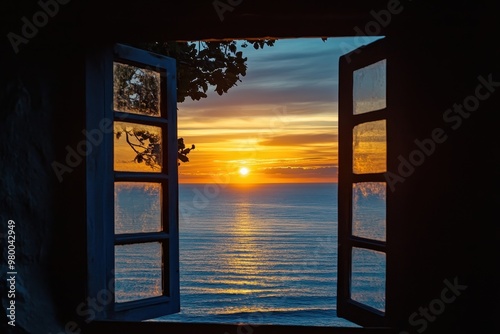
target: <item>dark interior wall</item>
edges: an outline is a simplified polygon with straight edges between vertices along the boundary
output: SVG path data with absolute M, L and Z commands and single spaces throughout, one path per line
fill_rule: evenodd
M 397 128 L 392 130 L 398 138 L 388 169 L 398 174 L 402 159 L 408 160 L 422 150 L 414 141 L 429 142 L 435 129 L 442 129 L 446 139 L 441 143 L 435 143 L 432 153 L 426 154 L 423 162 L 405 175 L 404 182 L 397 182 L 392 210 L 394 238 L 390 241 L 398 274 L 391 279 L 400 283 L 394 292 L 403 303 L 392 305 L 401 329 L 423 329 L 423 321 L 414 327 L 407 319 L 415 312 L 420 313 L 420 307 L 429 308 L 430 303 L 439 303 L 443 289 L 447 287 L 445 280 L 467 287 L 453 303 L 446 304 L 443 313 L 427 322 L 426 332 L 457 333 L 488 332 L 498 328 L 494 321 L 499 307 L 489 303 L 500 295 L 495 287 L 499 271 L 494 264 L 499 262 L 499 230 L 495 220 L 495 204 L 499 199 L 494 187 L 498 186 L 498 178 L 493 174 L 500 166 L 495 155 L 490 153 L 497 141 L 492 116 L 498 107 L 500 96 L 498 88 L 476 106 L 467 103 L 474 103 L 477 88 L 484 80 L 500 82 L 498 63 L 498 47 L 489 42 L 488 32 L 479 29 L 476 22 L 460 21 L 455 21 L 463 26 L 459 29 L 451 25 L 441 30 L 447 34 L 432 36 L 407 36 L 394 43 L 398 72 L 391 75 L 396 83 L 391 92 L 397 106 Z M 470 112 L 464 107 L 466 117 L 447 111 L 463 104 L 472 106 Z M 480 93 L 488 93 L 485 87 Z
M 57 324 L 63 328 L 63 332 L 69 333 L 74 332 L 79 328 L 82 317 L 78 315 L 78 309 L 87 299 L 86 287 L 87 283 L 87 267 L 86 256 L 87 252 L 86 225 L 86 175 L 85 152 L 92 149 L 88 142 L 84 132 L 86 128 L 85 81 L 85 50 L 77 43 L 68 42 L 56 47 L 40 52 L 48 58 L 57 53 L 58 57 L 53 62 L 53 69 L 59 79 L 56 86 L 52 88 L 58 102 L 53 111 L 56 116 L 53 125 L 52 135 L 54 139 L 55 159 L 52 163 L 51 180 L 55 190 L 54 199 L 55 204 L 54 213 L 54 220 L 51 224 L 53 233 L 53 241 L 50 246 L 48 267 L 50 275 L 47 288 L 51 293 L 55 309 L 53 316 Z
M 75 309 L 85 298 L 86 271 L 85 258 L 86 251 L 85 234 L 85 172 L 84 156 L 72 159 L 69 167 L 67 159 L 68 147 L 77 151 L 78 144 L 84 137 L 82 133 L 85 124 L 84 101 L 84 59 L 82 50 L 78 51 L 77 45 L 63 41 L 56 47 L 46 48 L 36 44 L 14 55 L 9 45 L 2 43 L 0 57 L 2 72 L 0 79 L 0 210 L 2 240 L 0 249 L 2 280 L 7 272 L 7 220 L 15 220 L 16 250 L 15 258 L 16 281 L 15 298 L 7 298 L 6 286 L 1 283 L 2 306 L 0 310 L 2 333 L 59 333 L 71 317 L 75 317 Z M 5 315 L 10 300 L 16 300 L 15 327 L 8 326 Z M 54 162 L 60 164 L 56 173 Z
M 482 82 L 479 77 L 500 83 L 499 58 L 499 46 L 493 42 L 498 31 L 492 11 L 482 5 L 462 2 L 451 7 L 432 12 L 419 9 L 423 19 L 403 24 L 406 28 L 393 45 L 399 72 L 391 75 L 397 82 L 392 91 L 399 112 L 397 129 L 393 129 L 400 141 L 395 144 L 394 160 L 389 161 L 389 170 L 396 172 L 401 163 L 399 157 L 407 160 L 416 151 L 422 151 L 414 142 L 428 140 L 435 129 L 443 129 L 446 137 L 444 143 L 436 143 L 434 153 L 425 156 L 425 161 L 414 169 L 403 183 L 397 183 L 392 211 L 394 234 L 399 237 L 390 241 L 395 253 L 393 265 L 398 268 L 397 277 L 391 277 L 400 283 L 394 292 L 403 303 L 392 306 L 398 319 L 398 328 L 411 332 L 420 329 L 425 332 L 452 333 L 497 332 L 499 327 L 495 320 L 499 310 L 498 304 L 490 302 L 498 299 L 499 293 L 496 284 L 498 277 L 499 250 L 500 232 L 495 220 L 495 204 L 500 200 L 496 189 L 500 182 L 495 173 L 500 167 L 497 157 L 492 151 L 497 141 L 492 118 L 499 106 L 500 96 L 498 88 L 476 106 L 476 89 Z M 446 281 L 466 287 L 452 303 L 446 303 L 443 312 L 436 316 L 431 313 L 429 320 L 420 314 L 442 302 L 442 292 L 447 286 Z M 464 117 L 447 111 L 465 103 L 471 111 L 464 107 Z M 418 324 L 413 325 L 408 318 L 417 313 Z M 443 117 L 453 115 L 453 122 Z M 481 93 L 489 93 L 483 87 Z M 462 5 L 460 10 L 452 10 Z
M 436 146 L 436 151 L 423 165 L 417 168 L 409 183 L 407 203 L 412 203 L 406 212 L 411 221 L 406 242 L 414 247 L 410 259 L 413 265 L 409 272 L 420 278 L 415 283 L 428 282 L 414 289 L 401 288 L 401 293 L 412 293 L 424 308 L 434 300 L 441 298 L 440 293 L 445 287 L 443 280 L 456 281 L 467 287 L 455 302 L 446 305 L 445 311 L 430 325 L 447 332 L 496 332 L 499 327 L 495 320 L 499 310 L 498 304 L 490 302 L 499 298 L 499 292 L 496 286 L 498 280 L 499 246 L 500 231 L 495 219 L 496 204 L 499 200 L 498 192 L 499 178 L 495 175 L 500 166 L 494 147 L 498 139 L 494 129 L 493 115 L 497 112 L 500 99 L 499 48 L 494 36 L 498 34 L 498 27 L 494 27 L 493 12 L 481 5 L 472 5 L 459 14 L 442 12 L 442 18 L 430 22 L 440 28 L 440 33 L 416 40 L 415 56 L 409 63 L 409 79 L 418 78 L 412 86 L 418 86 L 414 90 L 416 103 L 408 117 L 416 130 L 415 138 L 428 139 L 433 128 L 442 128 L 447 136 L 446 141 Z M 450 113 L 449 109 L 462 108 L 464 114 Z M 406 148 L 406 157 L 415 148 L 414 144 Z M 425 122 L 418 122 L 421 117 L 425 118 Z
M 5 284 L 7 270 L 7 222 L 12 219 L 15 223 L 15 242 L 16 250 L 15 269 L 18 273 L 16 277 L 16 316 L 19 327 L 29 327 L 29 323 L 36 322 L 43 324 L 51 321 L 42 314 L 29 311 L 40 307 L 53 311 L 51 292 L 46 289 L 49 274 L 47 267 L 50 245 L 54 238 L 51 227 L 54 216 L 53 188 L 50 164 L 55 155 L 53 138 L 50 133 L 53 125 L 53 105 L 55 98 L 49 91 L 47 84 L 53 84 L 55 78 L 49 71 L 34 64 L 30 66 L 21 66 L 11 58 L 10 61 L 2 57 L 2 75 L 0 79 L 0 186 L 2 190 L 0 197 L 1 208 L 0 212 L 2 231 L 2 239 L 0 252 L 2 260 L 2 281 L 1 285 L 2 307 L 0 311 L 2 328 L 7 328 L 6 311 L 9 301 Z M 38 73 L 38 77 L 33 74 Z
M 255 38 L 270 36 L 278 37 L 339 36 L 355 35 L 353 28 L 358 26 L 363 30 L 365 23 L 374 19 L 370 14 L 371 10 L 387 9 L 389 1 L 384 0 L 330 1 L 315 0 L 309 1 L 276 0 L 271 3 L 264 0 L 223 0 L 219 1 L 201 0 L 178 1 L 174 3 L 154 0 L 142 0 L 139 5 L 117 2 L 110 2 L 105 6 L 99 1 L 57 0 L 57 9 L 39 31 L 39 36 L 43 35 L 50 36 L 52 40 L 67 38 L 76 38 L 85 42 L 94 42 L 98 40 L 133 40 L 137 41 L 152 40 L 178 40 Z M 42 9 L 38 2 L 24 1 L 10 1 L 5 6 L 3 22 L 11 32 L 20 32 L 22 24 L 21 18 L 25 16 L 29 19 Z M 40 39 L 36 38 L 29 38 L 30 44 Z
M 0 197 L 2 229 L 8 219 L 16 220 L 18 271 L 16 302 L 23 305 L 17 312 L 18 330 L 33 333 L 57 332 L 74 320 L 81 321 L 76 309 L 85 299 L 85 162 L 76 162 L 60 183 L 52 167 L 54 161 L 66 164 L 68 148 L 75 149 L 84 137 L 81 131 L 85 128 L 84 89 L 84 48 L 103 40 L 111 42 L 128 40 L 234 38 L 271 36 L 280 37 L 355 35 L 358 28 L 367 34 L 366 25 L 374 20 L 371 10 L 379 12 L 388 8 L 389 1 L 372 2 L 278 1 L 271 6 L 265 1 L 243 1 L 225 14 L 222 22 L 210 1 L 184 1 L 173 6 L 165 1 L 142 1 L 140 7 L 116 7 L 113 13 L 96 2 L 60 1 L 59 12 L 14 54 L 8 39 L 4 38 L 0 54 L 2 73 L 0 80 Z M 403 3 L 405 10 L 393 16 L 384 33 L 392 37 L 401 73 L 395 73 L 393 78 L 404 78 L 397 86 L 398 96 L 394 99 L 401 110 L 398 154 L 407 157 L 415 150 L 414 139 L 427 139 L 434 128 L 446 129 L 448 137 L 404 183 L 398 184 L 394 215 L 400 225 L 395 228 L 400 238 L 392 241 L 392 247 L 399 249 L 394 264 L 400 268 L 402 277 L 391 278 L 406 282 L 394 288 L 405 304 L 391 305 L 401 330 L 415 331 L 419 327 L 409 324 L 408 317 L 440 296 L 445 279 L 467 285 L 467 290 L 434 321 L 428 323 L 427 332 L 492 332 L 499 306 L 487 306 L 490 300 L 498 301 L 498 273 L 500 234 L 495 213 L 496 205 L 500 202 L 496 172 L 500 169 L 496 156 L 496 127 L 491 118 L 498 110 L 500 92 L 493 93 L 454 130 L 443 118 L 445 111 L 475 93 L 479 76 L 500 81 L 498 35 L 494 8 L 466 1 L 447 5 L 412 1 Z M 2 23 L 8 32 L 21 30 L 23 16 L 29 16 L 40 10 L 37 2 L 9 2 L 4 13 L 9 13 Z M 4 317 L 6 293 L 1 285 L 2 305 L 0 316 Z M 389 170 L 397 170 L 399 161 L 389 161 Z

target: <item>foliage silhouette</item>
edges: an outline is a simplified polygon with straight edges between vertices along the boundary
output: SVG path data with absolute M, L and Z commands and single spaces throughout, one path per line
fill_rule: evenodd
M 275 40 L 269 39 L 263 40 L 227 41 L 210 42 L 206 41 L 192 42 L 158 42 L 134 44 L 133 46 L 177 59 L 177 102 L 182 104 L 188 96 L 193 100 L 206 99 L 209 87 L 214 87 L 214 91 L 220 95 L 227 93 L 229 89 L 237 85 L 246 74 L 247 69 L 246 58 L 240 48 L 245 49 L 251 45 L 256 49 L 262 49 L 266 46 L 274 46 Z M 114 106 L 116 110 L 155 116 L 160 116 L 160 77 L 157 72 L 124 64 L 114 64 Z M 134 161 L 138 163 L 144 163 L 154 169 L 159 169 L 161 165 L 161 137 L 140 127 L 128 129 L 123 127 L 115 133 L 118 140 L 124 133 L 127 142 L 136 154 Z M 188 154 L 195 149 L 195 145 L 186 148 L 183 138 L 178 138 L 178 164 L 189 162 Z

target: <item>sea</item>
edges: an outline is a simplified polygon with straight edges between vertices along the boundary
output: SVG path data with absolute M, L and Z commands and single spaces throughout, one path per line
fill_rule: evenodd
M 152 321 L 212 323 L 299 325 L 310 326 L 333 326 L 356 327 L 354 323 L 337 316 L 336 310 L 338 225 L 337 218 L 337 183 L 299 184 L 242 184 L 238 185 L 202 184 L 180 184 L 179 189 L 180 285 L 181 309 L 179 313 L 157 318 Z M 359 249 L 353 256 L 357 262 L 353 267 L 353 298 L 383 311 L 385 300 L 385 256 Z M 143 210 L 146 216 L 136 216 L 135 223 L 141 224 L 141 220 L 153 219 L 158 208 L 151 210 L 151 205 L 157 201 L 158 193 L 153 189 L 141 190 L 124 187 L 115 189 L 115 210 L 125 217 L 128 211 L 140 211 L 141 199 L 147 202 L 150 197 L 148 210 Z M 366 191 L 360 200 L 359 195 L 355 199 L 359 205 L 357 217 L 367 216 L 366 222 L 361 230 L 364 236 L 370 234 L 371 227 L 380 238 L 380 226 L 385 224 L 385 197 Z M 137 265 L 133 259 L 144 262 L 144 256 L 156 251 L 139 247 L 128 252 L 116 252 L 116 262 L 121 268 L 117 275 L 125 275 Z M 116 283 L 122 294 L 133 293 L 137 288 L 122 280 Z M 160 278 L 158 272 L 143 271 L 142 275 Z M 127 201 L 128 197 L 135 198 L 134 205 Z

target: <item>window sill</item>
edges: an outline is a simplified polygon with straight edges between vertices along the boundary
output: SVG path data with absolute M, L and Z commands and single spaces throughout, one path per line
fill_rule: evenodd
M 275 333 L 300 334 L 306 333 L 315 334 L 342 334 L 346 333 L 381 334 L 390 334 L 398 332 L 388 328 L 363 328 L 341 327 L 322 327 L 300 326 L 268 325 L 251 325 L 243 324 L 239 325 L 225 324 L 182 323 L 156 322 L 131 322 L 125 321 L 121 322 L 113 321 L 96 321 L 89 324 L 81 333 L 109 333 L 134 334 L 138 333 L 159 334 L 190 334 L 194 333 L 213 334 L 238 334 L 242 333 L 247 334 L 277 334 Z

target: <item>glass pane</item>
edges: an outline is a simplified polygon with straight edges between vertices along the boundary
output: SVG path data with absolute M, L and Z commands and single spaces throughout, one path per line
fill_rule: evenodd
M 155 172 L 161 172 L 162 148 L 161 128 L 159 127 L 123 122 L 114 122 L 114 169 L 117 171 L 132 171 Z
M 113 67 L 114 79 L 114 93 L 113 98 L 114 110 L 119 111 L 160 117 L 160 73 L 154 71 L 115 62 Z
M 161 225 L 161 183 L 116 182 L 114 188 L 115 208 L 114 212 L 115 220 L 115 233 L 118 234 L 122 233 L 157 232 L 162 230 Z
M 352 254 L 351 292 L 351 299 L 377 309 L 381 311 L 385 311 L 385 296 L 386 274 L 386 258 L 385 253 L 359 248 L 353 247 Z
M 385 59 L 360 69 L 353 72 L 353 114 L 359 114 L 381 109 L 386 108 L 386 61 Z
M 382 241 L 386 240 L 386 182 L 362 182 L 353 184 L 352 203 L 352 235 Z
M 162 294 L 162 256 L 161 245 L 158 241 L 154 243 L 135 244 L 129 245 L 115 246 L 115 302 L 124 302 L 163 295 Z
M 380 120 L 378 121 L 368 122 L 360 124 L 354 127 L 353 132 L 353 172 L 357 174 L 372 173 L 381 173 L 386 171 L 386 157 L 387 153 L 386 146 L 386 120 Z

